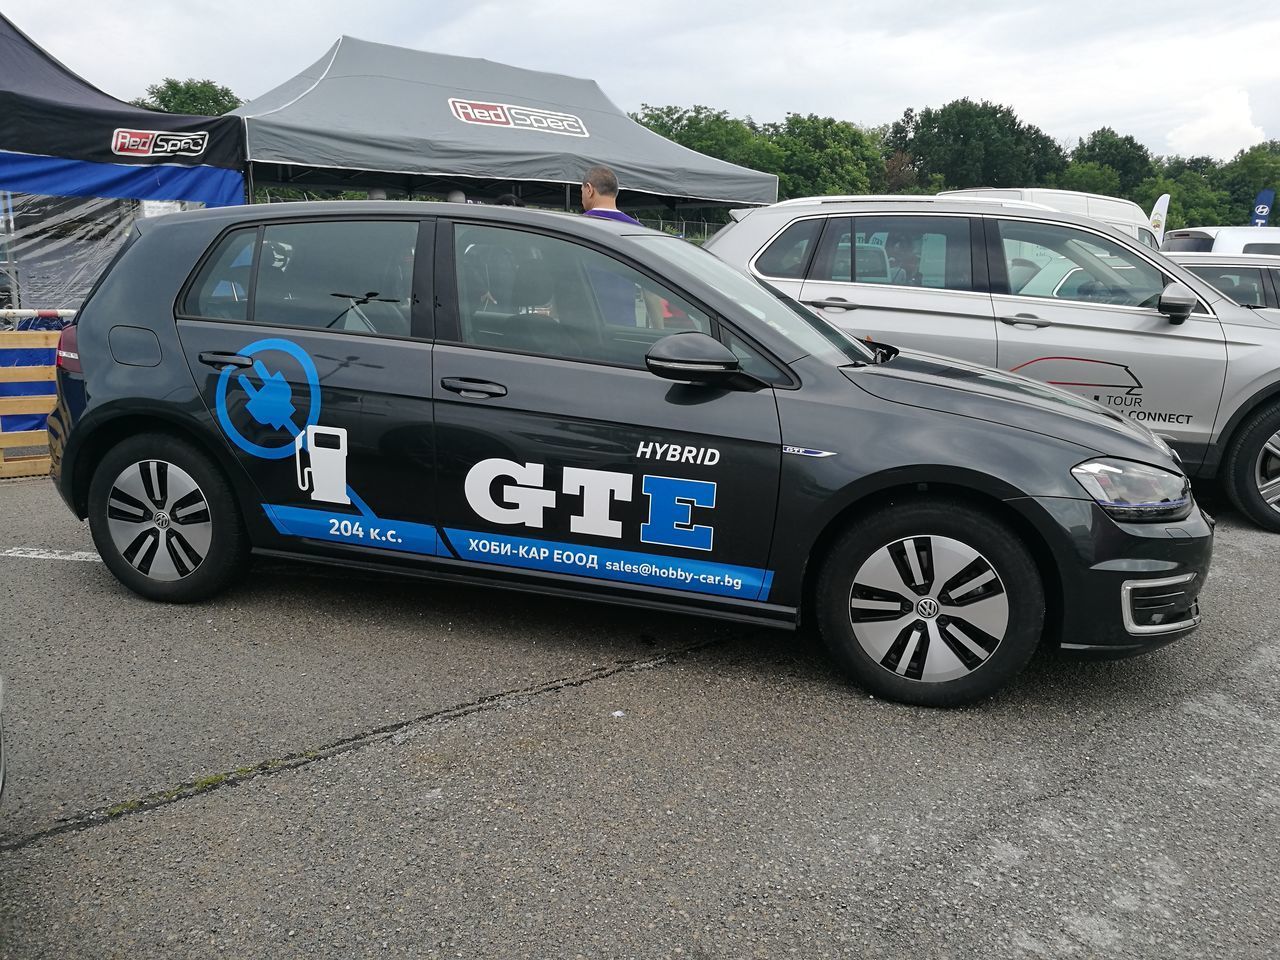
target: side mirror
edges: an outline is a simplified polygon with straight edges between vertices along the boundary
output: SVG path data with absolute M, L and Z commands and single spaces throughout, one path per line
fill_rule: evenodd
M 1161 313 L 1166 315 L 1172 324 L 1181 324 L 1187 320 L 1198 301 L 1193 291 L 1184 284 L 1178 281 L 1172 281 L 1165 287 L 1158 301 L 1157 308 Z
M 644 357 L 647 369 L 658 377 L 681 382 L 725 386 L 730 386 L 742 376 L 738 357 L 725 345 L 709 335 L 699 332 L 685 332 L 667 336 L 656 342 Z

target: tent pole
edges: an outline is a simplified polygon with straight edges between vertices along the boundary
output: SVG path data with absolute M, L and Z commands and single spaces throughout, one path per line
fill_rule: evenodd
M 569 213 L 570 207 L 570 185 L 566 183 L 565 186 L 565 211 Z
M 254 189 L 252 169 L 252 161 L 246 161 L 245 170 L 245 182 L 246 204 L 252 204 L 254 201 Z

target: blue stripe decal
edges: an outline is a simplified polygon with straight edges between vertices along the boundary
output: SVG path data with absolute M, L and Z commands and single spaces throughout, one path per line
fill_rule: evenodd
M 461 559 L 477 562 L 549 571 L 593 578 L 754 600 L 766 597 L 773 577 L 770 571 L 695 559 L 648 554 L 577 544 L 537 540 L 492 533 L 446 528 L 444 532 Z
M 370 513 L 359 515 L 292 506 L 263 504 L 263 510 L 280 534 L 421 555 L 435 556 L 440 548 L 435 526 L 396 520 L 384 520 Z

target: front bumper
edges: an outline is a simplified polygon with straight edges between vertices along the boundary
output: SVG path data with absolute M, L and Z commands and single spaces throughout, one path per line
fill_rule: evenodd
M 1057 557 L 1061 579 L 1061 612 L 1058 644 L 1064 652 L 1113 658 L 1144 652 L 1187 635 L 1200 625 L 1199 595 L 1208 575 L 1213 546 L 1213 519 L 1196 504 L 1191 515 L 1182 521 L 1157 523 L 1120 523 L 1111 519 L 1097 504 L 1088 501 L 1048 498 L 1035 501 L 1053 520 L 1059 534 L 1066 542 Z

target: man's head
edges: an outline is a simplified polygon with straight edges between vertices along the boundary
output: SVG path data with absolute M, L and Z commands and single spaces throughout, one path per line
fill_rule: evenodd
M 616 209 L 616 200 L 619 189 L 617 177 L 609 167 L 597 165 L 592 167 L 585 173 L 581 187 L 581 203 L 584 210 L 601 209 Z

